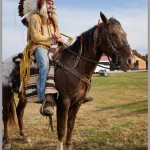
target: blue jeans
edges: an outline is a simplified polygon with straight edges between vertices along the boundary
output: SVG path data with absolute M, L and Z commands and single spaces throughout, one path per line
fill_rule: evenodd
M 39 71 L 39 76 L 37 82 L 37 93 L 40 101 L 44 100 L 45 98 L 45 90 L 46 80 L 50 67 L 49 59 L 48 54 L 49 53 L 48 50 L 45 49 L 41 47 L 37 47 L 39 48 L 36 48 L 35 53 L 36 60 L 38 65 Z

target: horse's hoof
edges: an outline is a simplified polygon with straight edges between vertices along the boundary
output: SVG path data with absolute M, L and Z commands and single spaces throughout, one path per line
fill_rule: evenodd
M 31 143 L 31 141 L 28 137 L 24 137 L 23 139 L 25 143 Z
M 67 147 L 65 144 L 65 150 L 73 150 L 73 149 L 72 145 L 68 145 Z
M 72 147 L 73 146 L 70 146 L 65 149 L 67 150 L 73 150 Z
M 3 150 L 10 150 L 11 148 L 11 144 L 10 143 L 7 143 L 3 144 L 2 148 L 3 146 Z

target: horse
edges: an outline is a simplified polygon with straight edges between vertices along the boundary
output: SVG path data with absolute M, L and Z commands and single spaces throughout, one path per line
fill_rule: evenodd
M 72 134 L 75 123 L 76 116 L 85 96 L 89 90 L 90 86 L 91 80 L 92 75 L 103 53 L 109 57 L 116 68 L 125 71 L 125 72 L 134 67 L 135 59 L 130 46 L 127 40 L 127 35 L 123 29 L 119 21 L 114 18 L 109 19 L 100 11 L 100 17 L 102 22 L 94 26 L 77 37 L 75 42 L 71 45 L 67 47 L 60 53 L 58 59 L 54 61 L 56 62 L 55 75 L 54 79 L 56 87 L 59 92 L 59 97 L 55 101 L 57 109 L 57 133 L 58 139 L 57 146 L 57 150 L 63 150 L 64 139 L 66 134 L 65 144 L 69 150 L 72 150 Z M 7 124 L 9 120 L 13 123 L 14 117 L 14 113 L 13 108 L 14 102 L 14 98 L 9 86 L 5 86 L 3 93 L 3 112 L 4 130 L 4 134 L 3 139 L 5 144 L 9 142 Z M 21 97 L 18 104 L 16 109 L 20 131 L 20 135 L 28 141 L 30 141 L 24 130 L 23 117 L 25 107 L 27 103 L 25 98 Z M 67 131 L 64 129 L 67 125 Z

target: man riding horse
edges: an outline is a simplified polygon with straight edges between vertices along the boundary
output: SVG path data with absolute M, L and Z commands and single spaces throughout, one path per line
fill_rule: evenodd
M 28 19 L 27 25 L 28 27 L 28 43 L 24 51 L 22 60 L 20 66 L 20 72 L 21 88 L 21 92 L 24 93 L 24 89 L 27 85 L 28 81 L 30 77 L 30 67 L 32 60 L 36 60 L 38 66 L 39 72 L 39 76 L 37 82 L 37 92 L 39 99 L 40 102 L 42 102 L 42 107 L 41 105 L 40 112 L 41 114 L 46 116 L 53 115 L 54 111 L 53 106 L 54 98 L 53 94 L 45 94 L 45 91 L 46 79 L 50 68 L 52 57 L 49 57 L 54 55 L 59 44 L 63 44 L 64 40 L 62 39 L 59 31 L 57 18 L 56 9 L 54 5 L 54 0 L 37 0 L 37 7 L 38 11 L 37 12 L 32 14 Z M 91 100 L 90 96 L 88 100 L 86 97 L 86 101 Z
M 68 149 L 73 150 L 72 138 L 72 134 L 74 127 L 77 114 L 84 100 L 84 98 L 89 90 L 91 78 L 94 71 L 100 59 L 104 53 L 112 59 L 112 63 L 118 68 L 123 71 L 127 71 L 133 67 L 135 63 L 135 58 L 127 39 L 127 34 L 123 29 L 120 22 L 114 18 L 109 19 L 100 11 L 100 17 L 102 21 L 100 24 L 94 26 L 77 37 L 74 43 L 64 49 L 59 55 L 58 59 L 55 61 L 57 65 L 55 69 L 55 81 L 56 87 L 59 92 L 59 95 L 55 101 L 57 106 L 57 139 L 58 137 L 57 146 L 57 150 L 63 150 L 63 146 L 64 140 Z M 19 14 L 22 18 L 25 14 L 25 18 L 21 21 L 28 26 L 28 44 L 24 50 L 23 57 L 21 63 L 21 79 L 20 94 L 24 94 L 26 91 L 26 86 L 30 76 L 30 66 L 34 59 L 36 59 L 37 49 L 43 49 L 40 51 L 48 50 L 45 52 L 50 53 L 49 48 L 52 49 L 54 43 L 63 43 L 63 40 L 60 38 L 59 31 L 55 31 L 54 23 L 53 17 L 43 18 L 42 7 L 46 6 L 47 11 L 48 7 L 45 1 L 38 1 L 38 5 L 41 8 L 37 11 L 37 0 L 20 0 L 19 10 L 22 8 L 25 11 L 29 10 L 29 7 L 23 7 L 22 4 L 26 5 L 30 3 L 35 11 L 28 11 L 28 13 L 23 12 L 19 11 Z M 3 84 L 3 111 L 4 133 L 3 139 L 5 147 L 9 144 L 8 127 L 8 122 L 14 123 L 15 117 L 15 107 L 14 94 L 15 90 L 11 90 L 12 86 L 8 85 L 8 78 L 12 75 L 8 73 L 6 77 L 4 74 L 3 78 L 7 80 L 5 84 Z M 26 94 L 24 99 L 24 97 L 20 95 L 19 101 L 16 110 L 20 132 L 20 134 L 27 142 L 30 141 L 24 130 L 23 120 L 24 110 L 28 100 Z M 40 113 L 46 115 L 54 113 L 51 110 L 51 102 L 48 101 L 49 97 L 42 91 L 43 95 L 45 97 L 43 101 L 45 102 L 42 106 L 47 109 Z M 16 64 L 20 64 L 16 62 L 22 57 L 22 55 L 18 55 L 17 59 L 13 58 L 13 62 Z M 17 71 L 16 75 L 18 75 L 18 68 L 15 68 L 16 71 L 12 71 L 12 73 Z M 16 82 L 16 79 L 20 79 L 14 77 L 12 81 Z M 50 29 L 50 27 L 54 27 L 52 31 Z M 49 115 L 50 120 L 52 120 L 51 115 Z M 28 22 L 25 22 L 26 17 Z M 50 36 L 48 31 L 51 31 Z M 42 81 L 43 85 L 46 83 Z M 33 6 L 34 1 L 36 4 Z M 35 98 L 32 95 L 31 98 Z M 64 139 L 66 134 L 66 140 Z M 54 70 L 54 68 L 49 71 Z M 33 89 L 29 91 L 34 91 Z

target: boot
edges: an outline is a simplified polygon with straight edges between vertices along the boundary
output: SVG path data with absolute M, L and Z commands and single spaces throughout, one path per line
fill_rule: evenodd
M 52 94 L 47 94 L 45 100 L 43 100 L 43 103 L 40 109 L 40 113 L 45 116 L 50 116 L 54 115 L 54 110 L 53 99 L 54 99 Z
M 85 97 L 83 100 L 83 103 L 89 102 L 93 100 L 94 98 L 91 96 L 87 96 L 89 97 Z

